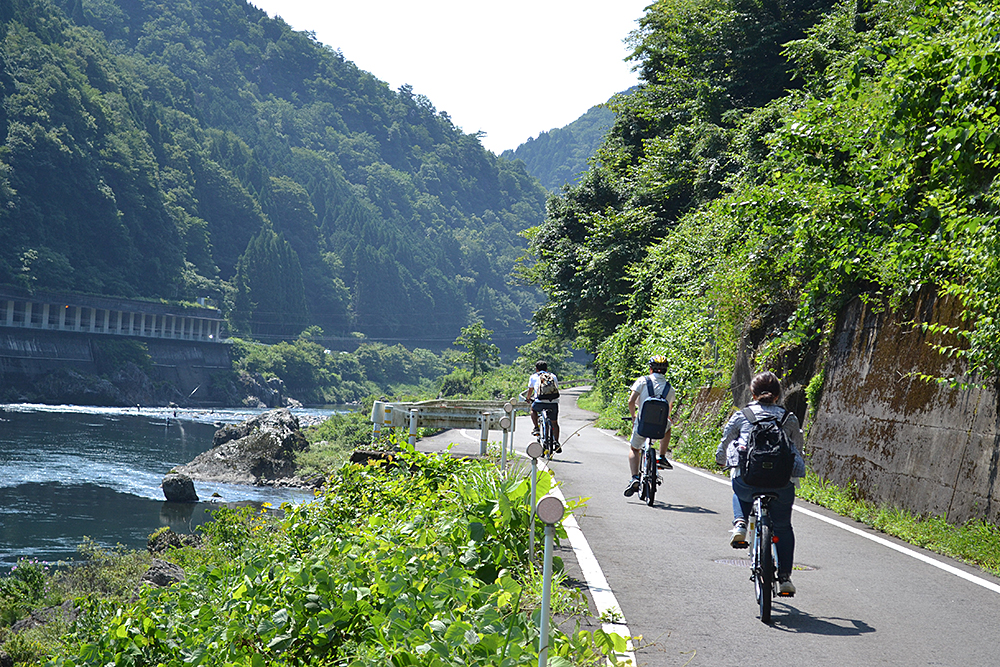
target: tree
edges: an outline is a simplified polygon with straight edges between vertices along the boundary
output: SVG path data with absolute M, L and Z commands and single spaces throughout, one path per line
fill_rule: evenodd
M 296 253 L 287 241 L 268 226 L 252 239 L 245 252 L 238 261 L 236 274 L 237 292 L 234 316 L 234 321 L 240 329 L 248 331 L 258 338 L 274 337 L 289 338 L 296 336 L 308 325 L 308 318 L 301 267 Z
M 454 344 L 465 347 L 467 351 L 463 355 L 463 360 L 471 369 L 475 376 L 499 365 L 499 348 L 491 342 L 493 331 L 485 328 L 482 321 L 478 321 L 470 325 L 462 328 L 460 336 L 455 340 Z

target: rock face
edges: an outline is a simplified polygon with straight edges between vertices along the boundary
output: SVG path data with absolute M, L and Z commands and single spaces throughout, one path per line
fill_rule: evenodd
M 923 293 L 909 309 L 895 311 L 854 300 L 841 312 L 830 348 L 822 392 L 806 445 L 812 453 L 811 466 L 826 478 L 845 486 L 851 482 L 862 497 L 924 514 L 943 516 L 955 524 L 979 518 L 994 524 L 1000 521 L 1000 395 L 992 382 L 980 386 L 968 375 L 962 358 L 938 353 L 930 344 L 961 345 L 959 340 L 937 337 L 910 322 L 931 322 L 964 329 L 962 307 L 951 297 L 939 298 L 932 293 Z M 969 382 L 968 388 L 920 380 L 923 374 Z
M 213 448 L 201 454 L 188 464 L 176 467 L 175 472 L 186 475 L 196 480 L 264 486 L 306 486 L 305 482 L 297 477 L 294 459 L 294 453 L 308 449 L 308 442 L 301 431 L 298 419 L 285 408 L 272 410 L 238 424 L 224 426 L 217 431 L 213 440 Z
M 176 502 L 191 503 L 198 502 L 199 498 L 195 490 L 193 480 L 187 475 L 175 472 L 170 472 L 164 478 L 161 483 L 162 490 L 167 501 Z
M 201 537 L 197 534 L 179 534 L 170 529 L 166 529 L 158 532 L 148 538 L 147 543 L 147 549 L 150 553 L 155 555 L 162 554 L 172 548 L 193 547 L 200 547 L 202 543 Z
M 157 587 L 167 587 L 173 584 L 184 580 L 186 575 L 184 570 L 178 565 L 159 559 L 154 558 L 149 568 L 142 576 L 141 581 Z

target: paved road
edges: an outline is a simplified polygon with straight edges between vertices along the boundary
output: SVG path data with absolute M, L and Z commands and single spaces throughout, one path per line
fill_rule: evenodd
M 628 478 L 626 442 L 589 424 L 593 416 L 575 407 L 574 392 L 564 390 L 560 417 L 565 451 L 549 464 L 567 498 L 587 498 L 586 506 L 573 513 L 633 635 L 641 635 L 635 654 L 638 667 L 748 665 L 865 667 L 875 665 L 974 667 L 996 663 L 1000 614 L 1000 580 L 961 563 L 914 548 L 843 519 L 822 508 L 798 501 L 793 521 L 797 540 L 794 579 L 799 592 L 792 600 L 775 600 L 770 627 L 759 622 L 744 551 L 732 550 L 727 543 L 731 517 L 731 493 L 726 479 L 680 465 L 666 472 L 654 508 L 622 494 Z M 455 451 L 478 452 L 478 433 L 449 432 L 442 437 L 457 443 Z M 531 436 L 526 416 L 515 426 L 514 447 L 522 454 Z M 920 558 L 952 568 L 946 571 Z

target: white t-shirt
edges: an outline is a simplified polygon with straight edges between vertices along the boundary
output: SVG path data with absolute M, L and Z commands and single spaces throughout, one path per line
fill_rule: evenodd
M 668 383 L 664 374 L 655 373 L 641 377 L 636 380 L 631 387 L 631 391 L 639 394 L 636 404 L 637 410 L 640 409 L 642 404 L 649 396 L 647 387 L 646 378 L 651 378 L 655 395 L 659 397 L 662 393 L 664 388 Z M 675 399 L 675 389 L 671 386 L 664 398 L 672 405 Z

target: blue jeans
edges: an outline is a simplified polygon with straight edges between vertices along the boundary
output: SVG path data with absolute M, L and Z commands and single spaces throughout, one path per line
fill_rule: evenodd
M 795 496 L 795 486 L 790 483 L 785 487 L 777 489 L 762 489 L 745 484 L 740 477 L 732 478 L 734 519 L 746 521 L 746 517 L 752 512 L 754 491 L 766 491 L 776 493 L 778 497 L 770 502 L 769 509 L 774 536 L 778 538 L 777 546 L 778 568 L 779 575 L 787 575 L 791 573 L 793 562 L 795 540 L 791 522 L 792 507 Z

